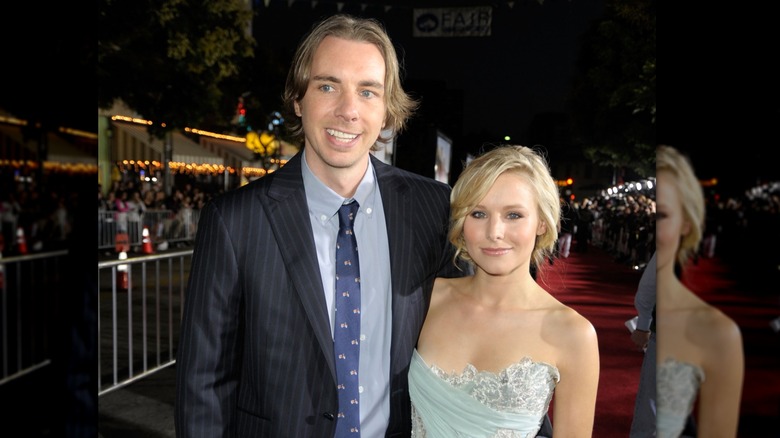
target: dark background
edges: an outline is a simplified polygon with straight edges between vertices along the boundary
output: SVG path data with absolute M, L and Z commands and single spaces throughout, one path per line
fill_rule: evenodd
M 658 98 L 658 142 L 670 144 L 690 154 L 702 179 L 717 175 L 723 183 L 745 184 L 761 178 L 778 178 L 774 156 L 778 141 L 780 86 L 776 54 L 780 31 L 768 6 L 727 4 L 690 9 L 676 5 L 672 11 L 662 13 L 658 35 L 660 49 L 661 89 Z M 601 12 L 602 1 L 568 0 L 548 0 L 540 4 L 535 1 L 515 2 L 511 11 L 504 2 L 494 13 L 493 36 L 484 38 L 411 38 L 411 23 L 395 20 L 412 2 L 397 2 L 396 10 L 382 12 L 405 61 L 407 87 L 412 93 L 424 88 L 433 97 L 437 92 L 463 102 L 463 135 L 485 131 L 490 139 L 509 134 L 520 143 L 528 140 L 528 127 L 535 116 L 562 111 L 579 47 L 577 38 Z M 4 44 L 0 104 L 17 113 L 37 112 L 43 120 L 93 131 L 97 130 L 95 111 L 96 84 L 95 80 L 97 31 L 93 5 L 81 3 L 40 5 L 24 2 L 15 6 L 15 14 L 5 14 L 0 32 Z M 290 57 L 296 43 L 322 10 L 311 10 L 307 2 L 293 3 L 294 14 L 282 20 L 261 12 L 256 20 L 281 58 Z M 432 107 L 427 97 L 423 102 L 423 111 L 443 112 L 453 110 L 446 103 Z M 428 3 L 460 5 L 458 1 Z M 273 0 L 269 12 L 279 4 Z M 255 7 L 265 8 L 261 0 Z
M 386 26 L 403 62 L 404 87 L 422 102 L 418 116 L 410 121 L 405 150 L 401 141 L 399 155 L 408 167 L 420 160 L 428 160 L 431 149 L 417 148 L 421 140 L 428 140 L 430 129 L 438 129 L 454 141 L 453 168 L 469 153 L 478 153 L 484 145 L 504 142 L 504 135 L 511 135 L 511 142 L 529 145 L 542 144 L 550 148 L 552 157 L 578 153 L 565 138 L 557 137 L 566 109 L 582 35 L 602 13 L 603 0 L 488 1 L 484 0 L 380 1 L 349 2 L 298 0 L 291 3 L 285 0 L 255 0 L 254 36 L 257 42 L 254 70 L 246 89 L 262 90 L 253 97 L 264 101 L 264 111 L 279 109 L 280 97 L 289 63 L 297 43 L 315 21 L 336 12 L 339 4 L 343 4 L 341 12 L 377 18 Z M 95 132 L 97 128 L 94 99 L 97 91 L 96 70 L 97 16 L 90 5 L 57 3 L 43 7 L 31 4 L 22 5 L 0 30 L 3 40 L 12 42 L 4 53 L 6 83 L 0 105 L 19 117 L 39 122 L 45 127 L 62 125 Z M 491 36 L 482 37 L 413 38 L 412 9 L 427 7 L 469 7 L 492 6 Z M 192 4 L 193 12 L 200 6 Z
M 0 41 L 4 42 L 0 56 L 0 82 L 0 106 L 20 118 L 37 121 L 46 126 L 66 126 L 97 133 L 96 101 L 97 97 L 96 68 L 97 31 L 94 4 L 86 2 L 57 2 L 49 3 L 21 2 L 12 8 L 7 5 L 0 14 Z
M 508 134 L 519 140 L 524 136 L 530 122 L 536 114 L 563 111 L 574 73 L 574 66 L 579 50 L 579 38 L 595 18 L 601 17 L 602 1 L 547 0 L 542 5 L 535 1 L 515 2 L 511 8 L 506 2 L 482 1 L 464 2 L 453 1 L 413 2 L 367 2 L 366 8 L 361 8 L 359 2 L 347 3 L 340 12 L 376 18 L 384 24 L 404 64 L 404 86 L 413 94 L 422 98 L 423 112 L 462 112 L 464 124 L 453 129 L 462 129 L 464 134 L 486 131 L 496 139 Z M 336 2 L 320 1 L 312 8 L 309 1 L 298 2 L 289 7 L 283 2 L 272 1 L 267 9 L 262 2 L 256 2 L 255 37 L 262 53 L 277 60 L 283 65 L 288 65 L 298 41 L 314 22 L 337 11 Z M 458 3 L 468 6 L 493 6 L 491 36 L 469 37 L 413 37 L 413 8 L 452 6 L 462 6 Z M 284 86 L 275 79 L 268 86 L 275 89 Z M 393 3 L 387 11 L 381 4 Z
M 780 30 L 768 6 L 755 4 L 745 7 L 733 4 L 692 10 L 677 7 L 662 16 L 658 34 L 661 71 L 658 126 L 658 142 L 671 145 L 688 153 L 700 179 L 718 178 L 723 191 L 743 191 L 761 181 L 780 181 L 777 154 L 780 113 L 777 108 L 780 97 L 780 68 L 776 60 Z
M 528 145 L 543 144 L 550 152 L 551 159 L 581 158 L 565 132 L 566 112 L 583 34 L 602 15 L 603 1 L 547 0 L 541 3 L 536 1 L 450 1 L 346 2 L 340 12 L 378 19 L 386 28 L 403 64 L 403 85 L 408 92 L 420 100 L 421 106 L 396 144 L 395 165 L 424 174 L 432 171 L 435 157 L 435 131 L 440 131 L 453 142 L 450 182 L 454 182 L 468 154 L 477 154 L 486 147 L 505 142 Z M 255 1 L 254 35 L 258 44 L 256 52 L 273 68 L 260 69 L 252 77 L 266 85 L 246 84 L 251 88 L 268 90 L 259 98 L 278 103 L 286 72 L 298 42 L 315 22 L 338 11 L 336 1 L 318 1 L 313 8 L 310 1 L 298 1 L 289 6 L 286 1 L 271 0 L 268 7 L 261 1 Z M 492 6 L 491 35 L 474 37 L 413 37 L 413 8 L 462 7 Z

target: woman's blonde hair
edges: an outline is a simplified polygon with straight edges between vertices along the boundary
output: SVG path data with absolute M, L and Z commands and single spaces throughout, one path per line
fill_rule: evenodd
M 385 89 L 384 100 L 386 111 L 384 127 L 392 133 L 390 137 L 379 136 L 379 141 L 386 142 L 404 130 L 408 119 L 418 107 L 419 103 L 406 93 L 402 86 L 400 76 L 401 66 L 394 47 L 383 26 L 375 19 L 353 17 L 346 14 L 338 14 L 329 17 L 314 26 L 304 38 L 298 47 L 292 61 L 282 98 L 285 124 L 294 141 L 301 145 L 304 144 L 304 133 L 301 119 L 295 113 L 295 103 L 303 99 L 309 84 L 314 55 L 321 42 L 328 36 L 354 41 L 370 43 L 376 46 L 383 56 L 386 68 L 384 85 Z M 379 146 L 375 143 L 371 150 L 378 150 Z
M 666 145 L 658 145 L 656 152 L 656 172 L 666 171 L 672 174 L 676 179 L 676 187 L 679 195 L 684 218 L 690 225 L 690 230 L 681 240 L 677 255 L 677 260 L 683 266 L 693 254 L 697 251 L 702 238 L 706 214 L 705 203 L 703 191 L 689 158 L 674 147 Z
M 542 152 L 525 146 L 517 145 L 503 145 L 484 153 L 469 163 L 459 177 L 453 188 L 451 195 L 451 213 L 449 239 L 456 249 L 455 258 L 456 266 L 459 259 L 469 263 L 473 268 L 474 263 L 467 251 L 463 235 L 465 218 L 482 200 L 500 175 L 509 172 L 525 177 L 531 185 L 537 200 L 538 213 L 541 221 L 546 224 L 546 232 L 538 236 L 531 258 L 531 265 L 541 267 L 546 257 L 551 257 L 558 237 L 557 225 L 561 215 L 561 206 L 558 188 L 550 172 L 549 166 Z

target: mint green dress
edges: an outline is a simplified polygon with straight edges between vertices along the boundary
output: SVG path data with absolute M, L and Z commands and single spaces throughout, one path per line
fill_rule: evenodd
M 470 364 L 459 374 L 450 374 L 435 366 L 428 366 L 418 352 L 414 349 L 409 372 L 409 389 L 412 405 L 412 438 L 454 438 L 458 437 L 481 438 L 535 438 L 546 414 L 560 376 L 558 369 L 550 364 L 534 361 L 527 357 L 498 373 L 479 371 Z

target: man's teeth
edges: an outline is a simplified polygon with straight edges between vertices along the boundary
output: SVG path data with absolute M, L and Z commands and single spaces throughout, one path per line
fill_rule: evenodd
M 347 140 L 352 140 L 356 138 L 358 136 L 355 134 L 350 134 L 339 131 L 338 131 L 331 129 L 327 129 L 328 134 L 337 138 Z

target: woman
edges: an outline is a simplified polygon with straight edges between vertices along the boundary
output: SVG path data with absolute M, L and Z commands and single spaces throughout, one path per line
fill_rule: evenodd
M 735 437 L 737 432 L 744 365 L 741 333 L 735 322 L 719 310 L 705 302 L 683 284 L 674 271 L 677 266 L 683 273 L 690 258 L 698 249 L 705 221 L 705 204 L 700 184 L 687 157 L 674 148 L 662 145 L 657 148 L 657 234 L 656 238 L 657 258 L 657 437 L 682 437 L 686 420 L 693 412 L 694 404 L 698 401 L 695 422 L 699 437 Z
M 451 227 L 448 239 L 457 247 L 455 262 L 464 261 L 472 265 L 475 274 L 461 278 L 438 278 L 434 285 L 431 302 L 410 367 L 409 381 L 413 418 L 413 437 L 535 437 L 555 393 L 553 427 L 557 437 L 592 437 L 599 372 L 599 353 L 596 333 L 591 323 L 571 308 L 558 301 L 532 278 L 530 266 L 542 269 L 546 257 L 551 256 L 557 237 L 556 226 L 560 217 L 559 193 L 545 160 L 538 152 L 524 146 L 502 146 L 483 154 L 465 168 L 451 193 Z

